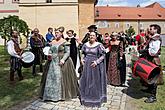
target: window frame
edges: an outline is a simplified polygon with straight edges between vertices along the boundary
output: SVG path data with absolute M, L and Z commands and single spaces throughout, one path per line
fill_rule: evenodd
M 125 23 L 126 28 L 128 28 L 132 25 L 130 23 Z
M 142 23 L 138 24 L 141 26 L 138 27 L 143 28 L 144 26 L 144 24 Z
M 12 1 L 12 3 L 19 3 L 21 1 L 19 0 L 15 0 L 17 1 L 13 0 Z
M 119 22 L 115 22 L 115 28 L 119 28 L 120 26 Z
M 46 3 L 52 3 L 54 1 L 50 0 L 46 0 Z M 51 2 L 48 2 L 49 1 Z
M 98 21 L 98 28 L 109 28 L 109 24 L 108 21 L 104 21 L 106 20 L 102 21 Z

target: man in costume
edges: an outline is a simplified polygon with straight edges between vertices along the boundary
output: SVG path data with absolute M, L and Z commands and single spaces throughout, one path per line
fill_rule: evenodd
M 104 43 L 103 38 L 103 36 L 99 33 L 98 33 L 96 25 L 90 25 L 88 28 L 89 32 L 87 33 L 86 34 L 82 41 L 82 44 L 86 43 L 87 42 L 88 42 L 90 34 L 90 32 L 95 32 L 96 33 L 97 41 L 98 42 L 102 43 L 103 44 Z
M 139 46 L 143 43 L 145 42 L 145 32 L 143 28 L 140 29 L 140 34 L 139 34 L 135 37 L 136 41 L 136 44 Z
M 45 44 L 45 40 L 41 34 L 39 34 L 39 31 L 36 27 L 33 31 L 33 34 L 30 39 L 31 50 L 32 52 L 35 56 L 33 67 L 32 71 L 32 75 L 35 76 L 36 76 L 36 70 L 35 72 L 36 65 L 40 65 L 40 72 L 43 72 L 42 61 L 43 63 L 44 56 L 43 52 L 43 48 Z
M 23 76 L 21 72 L 22 65 L 21 64 L 21 57 L 22 59 L 21 55 L 22 51 L 20 48 L 18 41 L 18 33 L 17 31 L 13 31 L 12 33 L 12 37 L 10 41 L 8 41 L 7 46 L 8 53 L 9 53 L 11 57 L 10 58 L 10 81 L 14 81 L 14 74 L 17 70 L 17 72 L 19 79 L 19 80 L 23 80 Z
M 53 28 L 49 27 L 48 29 L 48 33 L 46 35 L 46 39 L 49 44 L 55 37 L 53 34 Z
M 160 67 L 161 67 L 161 64 L 159 56 L 161 54 L 160 50 L 161 52 L 161 42 L 162 42 L 160 37 L 161 29 L 159 25 L 155 24 L 151 25 L 150 26 L 150 39 L 146 46 L 146 48 L 144 49 L 139 50 L 139 53 L 147 57 L 144 57 L 149 61 Z M 154 84 L 148 84 L 148 89 L 142 91 L 151 93 L 151 96 L 144 101 L 147 103 L 152 103 L 156 101 L 157 99 L 156 100 L 157 86 L 157 82 L 152 83 Z

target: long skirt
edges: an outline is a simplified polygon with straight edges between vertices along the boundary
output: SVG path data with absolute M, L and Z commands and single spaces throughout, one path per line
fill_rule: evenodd
M 63 66 L 59 66 L 59 64 L 58 62 L 51 61 L 47 61 L 45 65 L 45 70 L 42 77 L 41 84 L 40 97 L 44 100 L 58 101 L 61 100 L 69 100 L 73 98 L 76 98 L 78 94 L 79 89 L 78 88 L 76 72 L 75 72 L 72 60 L 69 57 L 64 64 Z M 57 63 L 58 65 L 56 65 Z
M 99 64 L 94 68 L 90 66 L 92 61 L 94 61 L 97 59 L 93 58 L 88 58 L 90 59 L 86 61 L 84 65 L 82 75 L 80 79 L 80 87 L 81 101 L 82 105 L 93 107 L 100 107 L 102 103 L 107 101 L 107 94 L 106 89 L 107 85 L 106 78 L 105 61 Z

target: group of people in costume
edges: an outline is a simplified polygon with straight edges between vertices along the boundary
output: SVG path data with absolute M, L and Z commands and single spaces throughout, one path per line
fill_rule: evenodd
M 68 100 L 79 97 L 81 104 L 86 106 L 95 107 L 100 107 L 102 103 L 107 102 L 107 85 L 109 84 L 115 86 L 124 86 L 126 79 L 126 61 L 124 52 L 126 45 L 125 38 L 123 37 L 123 33 L 118 33 L 114 32 L 109 36 L 107 33 L 104 38 L 99 32 L 98 34 L 97 28 L 94 24 L 88 27 L 89 31 L 81 41 L 76 35 L 73 30 L 66 31 L 67 37 L 64 36 L 64 27 L 59 27 L 54 29 L 52 28 L 48 28 L 48 32 L 45 39 L 39 32 L 37 28 L 34 29 L 32 34 L 30 40 L 31 51 L 35 56 L 32 69 L 32 75 L 36 76 L 36 65 L 40 65 L 40 72 L 44 72 L 43 73 L 41 81 L 40 98 L 45 101 L 55 101 Z M 150 25 L 150 39 L 146 48 L 139 50 L 139 54 L 148 53 L 145 58 L 159 66 L 160 66 L 160 59 L 159 59 L 161 43 L 160 36 L 160 27 L 157 25 Z M 10 76 L 10 80 L 13 81 L 14 79 L 14 72 L 17 71 L 20 80 L 22 80 L 23 76 L 21 72 L 21 58 L 22 51 L 19 47 L 18 40 L 18 35 L 17 31 L 13 31 L 12 35 L 12 39 L 8 42 L 7 46 L 8 52 L 11 56 L 10 65 L 11 63 Z M 152 102 L 156 101 L 156 90 L 158 84 L 154 83 L 148 86 L 152 92 L 152 96 L 145 101 L 147 102 Z M 44 46 L 49 46 L 50 48 L 47 55 L 44 55 L 43 50 Z M 81 69 L 80 74 L 80 78 L 77 77 L 76 72 Z M 42 64 L 44 59 L 47 59 L 43 70 Z

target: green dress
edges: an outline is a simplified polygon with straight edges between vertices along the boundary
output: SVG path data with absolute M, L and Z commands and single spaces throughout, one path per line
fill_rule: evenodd
M 48 53 L 52 54 L 52 60 L 47 62 L 45 66 L 45 70 L 42 77 L 41 84 L 41 88 L 40 97 L 44 100 L 58 101 L 61 100 L 67 100 L 78 97 L 77 96 L 78 92 L 77 78 L 73 63 L 70 57 L 69 58 L 70 52 L 69 43 L 67 42 L 63 42 L 59 44 L 55 44 L 50 47 L 50 52 Z M 63 66 L 60 66 L 59 63 L 61 61 L 65 62 Z

